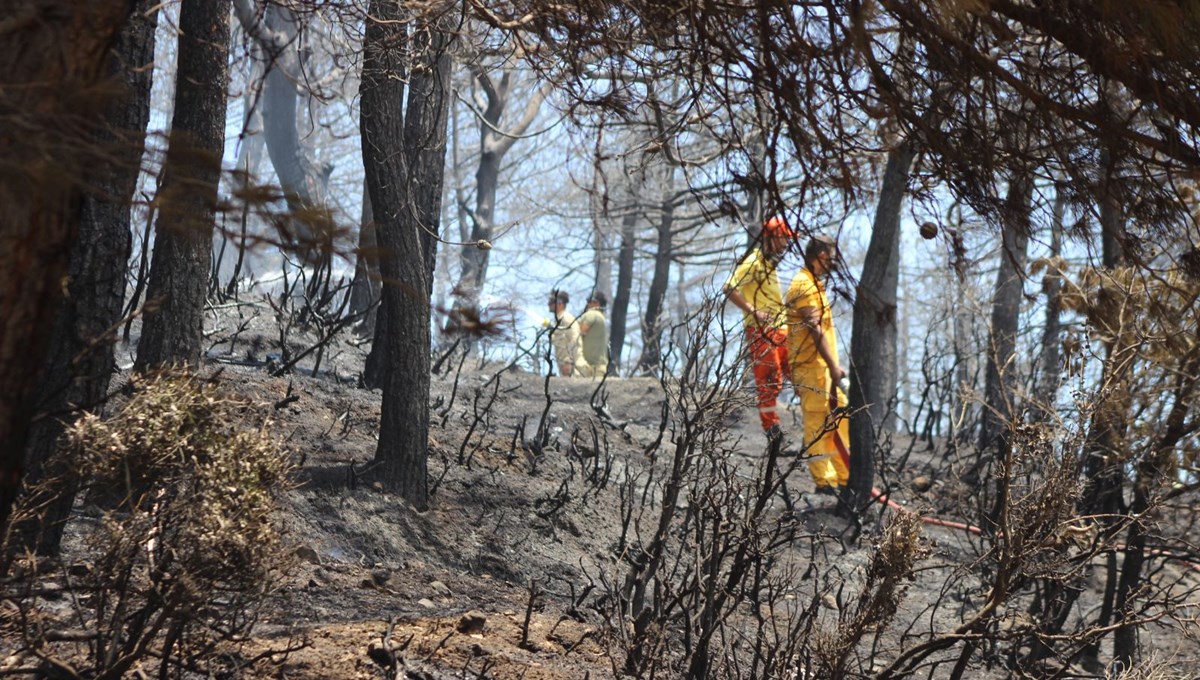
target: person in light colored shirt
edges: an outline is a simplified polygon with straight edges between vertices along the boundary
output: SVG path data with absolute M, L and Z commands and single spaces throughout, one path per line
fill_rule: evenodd
M 592 377 L 603 377 L 607 374 L 609 353 L 608 340 L 608 329 L 605 311 L 607 304 L 607 295 L 601 291 L 597 291 L 588 299 L 586 311 L 578 319 L 583 358 L 587 368 L 580 371 L 581 375 Z
M 567 309 L 569 294 L 558 289 L 551 291 L 547 306 L 553 315 L 553 321 L 549 322 L 551 342 L 555 351 L 555 359 L 559 374 L 565 377 L 573 377 L 583 368 L 579 325 L 576 318 Z

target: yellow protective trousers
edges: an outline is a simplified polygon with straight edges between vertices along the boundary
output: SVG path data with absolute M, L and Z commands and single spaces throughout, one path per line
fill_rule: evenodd
M 849 454 L 849 423 L 843 412 L 848 403 L 848 398 L 841 390 L 837 390 L 836 398 L 837 412 L 832 408 L 834 402 L 830 395 L 830 377 L 828 369 L 824 365 L 793 367 L 792 381 L 794 389 L 800 399 L 804 423 L 803 455 L 808 456 L 810 472 L 817 487 L 838 487 L 846 485 L 849 480 L 848 458 Z

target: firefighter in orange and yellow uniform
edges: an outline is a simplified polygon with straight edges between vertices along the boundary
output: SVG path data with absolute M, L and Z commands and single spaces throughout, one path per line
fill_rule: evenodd
M 756 387 L 758 407 L 762 427 L 770 440 L 782 439 L 783 434 L 777 409 L 777 398 L 781 391 L 787 365 L 787 334 L 786 317 L 777 270 L 777 265 L 790 246 L 794 235 L 784 219 L 774 216 L 763 225 L 759 247 L 753 249 L 741 260 L 723 289 L 729 300 L 743 312 L 743 319 Z

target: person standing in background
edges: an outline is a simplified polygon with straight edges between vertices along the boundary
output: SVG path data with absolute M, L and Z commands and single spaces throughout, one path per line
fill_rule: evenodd
M 574 315 L 567 311 L 570 296 L 564 291 L 556 289 L 551 291 L 547 306 L 555 319 L 550 324 L 550 339 L 555 351 L 555 358 L 559 373 L 564 377 L 572 377 L 583 367 L 582 363 L 579 325 Z
M 602 377 L 607 374 L 608 364 L 608 329 L 605 314 L 607 303 L 607 296 L 603 291 L 597 291 L 588 299 L 586 311 L 578 318 L 579 331 L 581 336 L 582 353 L 586 368 L 580 371 L 581 376 Z

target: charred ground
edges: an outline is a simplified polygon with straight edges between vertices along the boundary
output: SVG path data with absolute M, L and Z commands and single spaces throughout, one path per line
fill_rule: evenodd
M 249 402 L 297 465 L 298 488 L 285 492 L 278 520 L 291 561 L 273 588 L 251 639 L 230 654 L 231 669 L 262 655 L 257 663 L 240 671 L 248 677 L 331 678 L 415 677 L 560 678 L 610 677 L 633 671 L 683 675 L 692 671 L 680 660 L 675 622 L 698 615 L 690 606 L 728 596 L 718 628 L 722 642 L 707 672 L 719 677 L 739 677 L 739 663 L 769 636 L 775 667 L 798 677 L 840 663 L 850 678 L 912 671 L 923 677 L 949 677 L 956 654 L 888 668 L 914 648 L 961 633 L 986 610 L 995 619 L 970 668 L 971 677 L 1007 677 L 1021 636 L 1029 634 L 1030 585 L 1006 594 L 999 607 L 990 607 L 1000 567 L 992 539 L 950 526 L 918 522 L 909 549 L 916 568 L 887 573 L 877 549 L 897 511 L 877 504 L 859 523 L 837 516 L 835 499 L 814 495 L 805 469 L 787 458 L 776 460 L 776 472 L 794 466 L 747 527 L 745 498 L 762 481 L 768 449 L 755 421 L 750 389 L 734 389 L 714 414 L 690 413 L 674 381 L 647 377 L 594 380 L 550 379 L 513 364 L 454 359 L 433 380 L 429 467 L 432 507 L 422 514 L 372 481 L 371 470 L 378 432 L 380 395 L 355 384 L 368 347 L 349 338 L 333 343 L 317 376 L 305 367 L 274 377 L 278 363 L 265 317 L 251 325 L 219 317 L 204 374 L 223 390 Z M 958 480 L 967 465 L 940 442 L 895 435 L 882 455 L 881 478 L 893 501 L 921 515 L 977 526 L 984 510 L 978 491 Z M 695 534 L 705 516 L 729 512 L 703 527 L 739 527 L 746 545 L 771 548 L 748 576 L 695 600 L 705 567 L 716 580 L 729 578 L 727 557 L 690 560 L 671 552 L 655 574 L 643 562 L 662 522 L 664 500 L 680 508 L 660 538 L 701 552 L 722 544 Z M 1179 610 L 1144 624 L 1154 642 L 1156 666 L 1182 677 L 1197 658 Z M 703 430 L 686 456 L 714 459 L 674 496 L 666 490 L 677 445 Z M 1047 575 L 1055 562 L 1100 564 L 1106 555 L 1090 549 L 1085 537 L 1048 547 L 1040 558 Z M 1193 592 L 1200 575 L 1186 562 L 1161 562 L 1152 574 L 1161 587 Z M 1102 673 L 1050 660 L 1045 674 L 1076 677 Z M 91 525 L 79 520 L 71 529 L 76 552 L 65 561 L 88 559 L 81 539 Z M 641 611 L 662 619 L 640 629 L 633 608 L 642 580 Z M 1101 594 L 1088 591 L 1078 607 L 1095 607 Z M 851 637 L 858 643 L 840 650 L 838 639 Z M 293 355 L 307 346 L 298 333 Z

